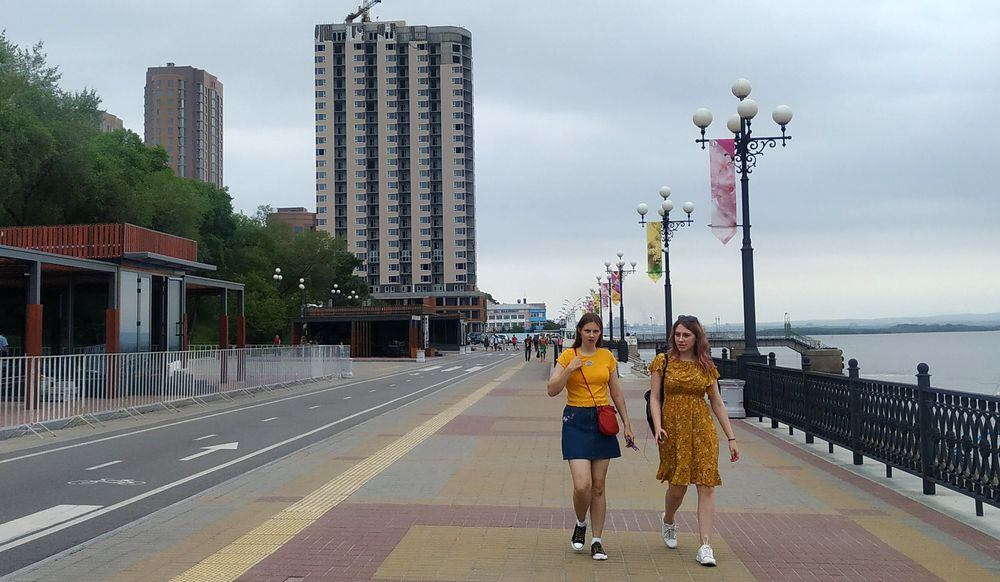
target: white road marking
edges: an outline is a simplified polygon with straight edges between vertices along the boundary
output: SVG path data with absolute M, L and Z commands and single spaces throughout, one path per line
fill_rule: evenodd
M 442 372 L 448 372 L 460 369 L 462 367 L 460 366 L 454 366 L 442 370 Z
M 411 373 L 410 376 L 420 376 L 420 374 L 418 373 Z
M 24 517 L 0 524 L 0 543 L 4 543 L 17 538 L 58 524 L 97 510 L 103 506 L 89 505 L 58 505 Z
M 99 438 L 69 445 L 62 446 L 1 460 L 0 465 L 34 457 L 132 436 L 216 417 L 240 412 L 251 409 L 323 393 L 374 381 L 381 380 L 403 375 L 405 372 L 398 372 L 309 392 L 289 396 L 268 401 L 195 417 L 183 420 L 106 437 Z
M 193 440 L 198 441 L 205 440 L 210 438 L 218 436 L 217 434 L 210 434 L 195 439 Z
M 467 372 L 474 372 L 480 370 L 484 368 L 484 366 L 474 366 L 467 369 Z
M 84 469 L 88 471 L 91 471 L 107 467 L 118 464 L 124 462 L 121 460 L 117 460 L 101 464 L 91 467 Z
M 0 545 L 0 553 L 4 552 L 92 519 L 131 505 L 187 483 L 245 461 L 291 443 L 316 434 L 343 423 L 421 393 L 458 380 L 457 376 L 440 382 L 347 416 L 306 432 L 289 438 L 231 460 L 145 492 L 114 504 L 36 532 L 19 539 Z M 491 368 L 504 362 L 502 361 L 488 365 Z
M 307 409 L 311 410 L 319 408 L 322 405 L 315 405 L 310 407 Z
M 434 365 L 436 366 L 432 366 L 425 368 L 418 370 L 420 371 L 430 371 L 435 370 L 440 368 L 442 366 Z
M 238 447 L 238 442 L 232 442 L 223 444 L 206 447 L 200 452 L 180 459 L 180 461 L 186 461 L 191 460 L 222 450 L 236 450 Z
M 262 419 L 261 422 L 269 422 L 274 420 L 278 418 L 279 417 L 270 417 L 266 419 Z
M 345 396 L 343 399 L 345 400 L 353 398 L 350 396 Z
M 396 384 L 389 384 L 389 387 L 396 387 Z
M 375 389 L 371 389 L 370 391 L 369 389 L 369 393 L 374 393 L 375 391 Z

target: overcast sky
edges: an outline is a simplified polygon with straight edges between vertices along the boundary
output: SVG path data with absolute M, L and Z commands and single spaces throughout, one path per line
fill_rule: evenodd
M 658 187 L 670 184 L 676 202 L 694 201 L 696 225 L 679 231 L 671 244 L 674 313 L 694 313 L 706 321 L 742 322 L 740 234 L 724 247 L 709 232 L 709 156 L 696 145 L 691 115 L 698 106 L 710 107 L 716 116 L 710 135 L 728 138 L 724 121 L 736 108 L 729 86 L 736 77 L 748 77 L 761 110 L 755 126 L 759 135 L 772 132 L 771 109 L 782 103 L 794 108 L 789 147 L 766 151 L 750 181 L 758 320 L 779 322 L 786 311 L 793 320 L 1000 312 L 1000 165 L 991 153 L 1000 89 L 1000 6 L 996 1 L 924 2 L 918 0 L 817 2 L 787 1 L 504 1 L 386 0 L 372 11 L 375 17 L 414 24 L 463 26 L 473 33 L 479 286 L 501 300 L 545 301 L 554 312 L 563 301 L 583 295 L 619 249 L 643 268 L 645 235 L 637 223 L 636 203 L 659 204 Z M 313 26 L 342 20 L 357 2 L 333 0 L 171 2 L 0 0 L 0 25 L 16 44 L 44 41 L 50 62 L 62 70 L 64 89 L 96 88 L 109 110 L 142 135 L 144 70 L 170 61 L 205 69 L 223 81 L 225 105 L 225 179 L 237 207 L 251 213 L 257 205 L 314 207 Z M 663 288 L 641 272 L 625 279 L 625 311 L 631 321 L 663 323 Z

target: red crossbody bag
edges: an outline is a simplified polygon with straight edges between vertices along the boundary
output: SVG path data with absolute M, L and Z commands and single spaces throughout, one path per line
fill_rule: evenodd
M 610 405 L 597 405 L 596 400 L 587 380 L 582 365 L 580 371 L 583 377 L 588 390 L 595 404 L 597 415 L 598 428 L 600 433 L 609 436 L 617 435 L 619 431 L 619 427 L 616 416 L 616 409 Z M 574 349 L 574 355 L 578 357 L 577 349 Z

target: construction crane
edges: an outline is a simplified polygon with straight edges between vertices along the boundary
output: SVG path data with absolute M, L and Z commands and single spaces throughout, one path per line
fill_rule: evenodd
M 345 23 L 351 23 L 360 16 L 362 18 L 362 22 L 370 22 L 369 10 L 382 1 L 380 0 L 365 0 L 358 8 L 358 10 L 348 15 L 345 20 Z

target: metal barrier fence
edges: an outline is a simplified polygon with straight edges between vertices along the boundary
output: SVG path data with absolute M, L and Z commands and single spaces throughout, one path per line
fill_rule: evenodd
M 983 516 L 983 502 L 1000 508 L 1000 397 L 932 388 L 927 364 L 917 365 L 916 385 L 862 378 L 856 359 L 849 360 L 848 376 L 777 367 L 772 356 L 767 364 L 746 363 L 740 376 L 733 360 L 715 360 L 722 377 L 745 379 L 744 402 L 748 416 L 770 417 L 772 429 L 784 422 L 792 435 L 796 428 L 805 432 L 807 444 L 818 437 L 828 442 L 831 454 L 835 444 L 852 451 L 854 465 L 861 465 L 865 456 L 885 464 L 887 478 L 895 467 L 922 478 L 924 494 L 933 494 L 937 484 L 974 498 L 977 516 Z
M 49 430 L 45 423 L 76 420 L 89 424 L 99 421 L 98 416 L 114 413 L 134 415 L 153 408 L 172 409 L 175 404 L 185 401 L 200 403 L 204 400 L 283 385 L 293 382 L 333 377 L 352 377 L 350 346 L 294 346 L 214 350 L 49 356 L 0 357 L 0 431 L 19 428 L 37 434 L 39 430 Z

